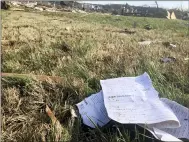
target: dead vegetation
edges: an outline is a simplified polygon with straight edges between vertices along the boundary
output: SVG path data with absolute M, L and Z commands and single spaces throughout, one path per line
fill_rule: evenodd
M 58 140 L 69 141 L 71 134 L 68 127 L 68 118 L 71 118 L 71 114 L 70 111 L 72 107 L 77 101 L 79 96 L 74 92 L 78 89 L 75 88 L 74 90 L 68 87 L 60 85 L 50 82 L 37 82 L 30 80 L 24 80 L 24 78 L 14 77 L 4 77 L 2 81 L 3 94 L 2 95 L 2 107 L 3 105 L 2 112 L 3 115 L 2 120 L 2 127 L 3 129 L 2 134 L 2 138 L 6 141 L 41 141 L 45 139 L 45 141 L 53 141 Z M 61 122 L 64 125 L 59 125 L 59 127 L 56 127 L 57 124 L 53 121 L 51 122 L 48 116 L 45 111 L 46 105 L 47 103 L 52 108 L 54 108 L 54 112 L 56 116 Z M 55 127 L 55 133 L 52 132 Z M 61 134 L 56 133 L 58 132 L 62 132 Z M 55 137 L 52 136 L 55 134 Z M 59 130 L 62 129 L 62 131 Z
M 189 52 L 188 48 L 189 42 L 186 32 L 186 28 L 178 25 L 180 21 L 170 21 L 159 19 L 128 17 L 93 14 L 86 15 L 69 13 L 56 14 L 13 11 L 2 11 L 2 72 L 12 73 L 42 75 L 42 79 L 45 76 L 61 76 L 62 82 L 54 82 L 51 80 L 32 80 L 25 77 L 16 76 L 2 77 L 2 141 L 54 141 L 57 139 L 53 124 L 50 119 L 45 110 L 47 104 L 62 126 L 61 141 L 96 141 L 94 142 L 108 141 L 117 142 L 122 140 L 129 141 L 129 134 L 118 128 L 104 128 L 95 130 L 89 129 L 82 125 L 80 120 L 72 123 L 70 109 L 84 97 L 100 90 L 99 81 L 101 79 L 124 76 L 135 76 L 145 72 L 149 73 L 153 81 L 154 87 L 159 91 L 161 96 L 174 100 L 188 107 L 189 93 L 189 62 L 185 59 L 189 57 Z M 160 59 L 165 57 L 175 57 L 177 61 L 173 63 L 161 64 Z M 177 43 L 176 48 L 171 49 L 166 47 L 162 42 Z M 154 41 L 148 46 L 140 46 L 137 42 L 144 41 Z M 133 25 L 132 21 L 138 20 L 137 26 L 134 30 L 130 30 Z M 149 23 L 154 27 L 149 30 L 144 29 L 144 26 Z M 126 27 L 128 34 L 112 31 L 124 31 Z M 133 141 L 137 141 L 139 137 L 135 137 Z M 114 23 L 117 18 L 121 19 Z

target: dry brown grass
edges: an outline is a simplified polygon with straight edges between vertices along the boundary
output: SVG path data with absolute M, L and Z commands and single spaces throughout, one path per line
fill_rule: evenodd
M 76 103 L 82 100 L 84 97 L 100 90 L 99 81 L 101 79 L 114 77 L 139 75 L 145 71 L 149 73 L 153 81 L 155 88 L 159 91 L 161 96 L 169 98 L 189 107 L 189 62 L 183 59 L 189 56 L 189 51 L 188 49 L 189 41 L 184 29 L 175 27 L 182 21 L 171 21 L 160 19 L 147 19 L 147 23 L 154 25 L 155 29 L 147 31 L 141 25 L 144 24 L 146 19 L 130 17 L 119 17 L 107 15 L 91 14 L 74 14 L 70 13 L 54 14 L 38 13 L 14 11 L 2 11 L 2 40 L 6 41 L 2 46 L 2 72 L 6 72 L 43 75 L 60 76 L 64 79 L 61 85 L 50 82 L 46 83 L 42 82 L 29 81 L 22 78 L 3 78 L 2 83 L 2 139 L 5 141 L 40 141 L 44 140 L 53 141 L 55 137 L 53 131 L 53 127 L 51 124 L 50 119 L 45 112 L 44 106 L 48 104 L 63 127 L 63 136 L 62 141 L 68 141 L 75 139 L 75 141 L 103 141 L 105 136 L 106 141 L 117 141 L 117 134 L 105 135 L 100 135 L 95 131 L 83 132 L 81 125 L 75 128 L 71 127 L 69 109 Z M 169 56 L 176 56 L 176 62 L 165 64 L 160 63 L 160 58 Z M 142 47 L 137 43 L 142 40 L 150 40 L 155 41 L 149 47 Z M 177 47 L 173 49 L 166 48 L 160 41 L 167 42 L 176 43 Z M 128 34 L 117 32 L 126 28 L 137 31 L 133 34 Z M 138 20 L 139 27 L 132 29 L 132 20 Z M 70 46 L 68 48 L 62 45 L 64 42 Z M 72 130 L 77 130 L 78 133 L 72 134 Z M 162 26 L 163 23 L 168 28 L 166 29 Z M 121 19 L 116 23 L 117 18 Z
M 58 119 L 61 120 L 63 130 L 62 132 L 63 136 L 60 140 L 66 141 L 70 141 L 71 131 L 71 127 L 69 131 L 68 118 L 71 118 L 70 110 L 72 105 L 73 106 L 79 98 L 75 92 L 77 89 L 76 87 L 75 90 L 71 89 L 67 86 L 58 85 L 50 83 L 43 83 L 31 81 L 25 82 L 22 78 L 8 77 L 10 78 L 5 77 L 7 78 L 3 78 L 3 82 L 2 107 L 3 105 L 2 112 L 3 116 L 2 117 L 2 139 L 5 141 L 41 141 L 43 140 L 48 141 L 52 141 L 56 139 L 53 136 L 53 123 L 51 123 L 49 118 L 45 111 L 46 104 L 50 105 L 51 108 L 53 108 L 55 114 Z

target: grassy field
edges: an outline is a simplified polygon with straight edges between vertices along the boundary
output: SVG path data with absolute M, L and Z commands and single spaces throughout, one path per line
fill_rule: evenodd
M 102 128 L 93 130 L 85 127 L 81 124 L 79 120 L 73 123 L 70 119 L 71 115 L 69 111 L 72 106 L 91 94 L 100 91 L 99 79 L 104 79 L 125 76 L 135 76 L 147 72 L 150 76 L 153 82 L 154 87 L 159 91 L 161 97 L 166 97 L 188 107 L 189 107 L 189 61 L 183 60 L 189 56 L 189 38 L 187 35 L 187 30 L 186 21 L 138 17 L 128 17 L 97 14 L 65 13 L 63 12 L 59 13 L 8 11 L 1 11 L 2 23 L 2 52 L 1 56 L 2 64 L 1 71 L 9 73 L 31 74 L 40 75 L 59 76 L 63 78 L 62 83 L 46 82 L 35 81 L 30 79 L 17 77 L 10 77 L 2 78 L 2 106 L 1 110 L 2 114 L 2 141 L 51 141 L 55 140 L 55 135 L 53 127 L 50 120 L 45 111 L 45 104 L 48 104 L 63 127 L 61 141 L 76 141 L 83 142 L 87 141 L 104 142 L 127 142 L 131 141 L 128 133 L 123 130 L 110 128 Z M 161 63 L 160 58 L 170 56 L 176 57 L 176 61 L 171 63 Z M 165 47 L 161 42 L 168 42 L 176 44 L 177 48 L 171 49 Z M 148 46 L 141 46 L 137 43 L 142 40 L 150 40 L 154 42 Z M 137 32 L 134 34 L 127 34 L 122 32 L 126 28 Z M 143 29 L 146 24 L 152 25 L 152 30 Z M 139 141 L 136 135 L 133 142 Z M 132 28 L 135 21 L 137 28 Z

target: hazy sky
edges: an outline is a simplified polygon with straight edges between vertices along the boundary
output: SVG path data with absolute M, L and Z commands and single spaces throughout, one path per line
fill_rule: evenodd
M 147 5 L 153 7 L 151 6 L 156 6 L 154 1 L 82 1 L 86 3 L 101 4 L 123 4 L 128 3 L 129 5 L 140 6 Z M 159 7 L 168 8 L 181 8 L 181 5 L 184 9 L 188 9 L 189 3 L 188 5 L 188 1 L 158 1 Z

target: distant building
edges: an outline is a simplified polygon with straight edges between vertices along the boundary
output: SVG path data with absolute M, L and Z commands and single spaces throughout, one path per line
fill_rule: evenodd
M 151 7 L 147 5 L 141 6 L 131 6 L 126 3 L 124 7 L 121 8 L 121 15 L 129 16 L 130 15 L 138 16 L 153 17 L 166 18 L 166 15 L 167 13 L 165 9 L 159 8 L 157 12 L 157 8 L 155 7 Z

